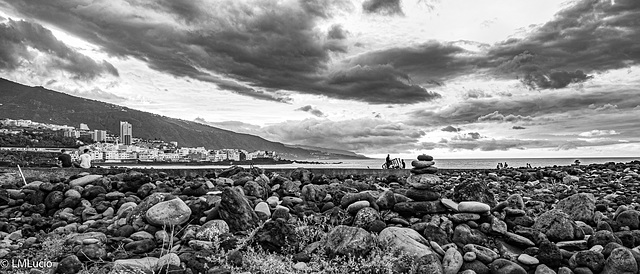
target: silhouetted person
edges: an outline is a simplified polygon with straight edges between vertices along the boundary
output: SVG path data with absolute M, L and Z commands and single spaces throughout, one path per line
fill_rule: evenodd
M 405 169 L 406 167 L 405 161 L 403 159 L 402 161 L 402 169 Z
M 508 165 L 506 161 L 504 164 L 504 168 L 508 168 Z
M 72 167 L 72 159 L 70 155 L 66 153 L 66 150 L 62 148 L 61 153 L 57 158 L 57 164 L 59 167 L 66 168 Z
M 387 169 L 390 169 L 392 164 L 389 153 L 386 158 L 386 163 Z

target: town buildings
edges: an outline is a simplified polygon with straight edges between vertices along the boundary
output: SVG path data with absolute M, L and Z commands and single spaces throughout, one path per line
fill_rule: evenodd
M 70 151 L 73 160 L 76 160 L 85 148 L 89 148 L 93 161 L 97 163 L 104 162 L 203 162 L 238 161 L 261 159 L 267 158 L 276 160 L 280 159 L 275 151 L 257 151 L 249 152 L 242 149 L 230 148 L 210 150 L 203 147 L 178 147 L 178 143 L 174 141 L 168 142 L 160 140 L 144 140 L 132 137 L 132 125 L 127 122 L 120 121 L 120 136 L 109 135 L 106 130 L 88 130 L 87 124 L 82 124 L 83 129 L 66 126 L 53 125 L 33 122 L 29 120 L 21 120 L 1 119 L 0 125 L 12 127 L 49 129 L 62 132 L 63 136 L 77 138 L 88 135 L 94 143 L 80 146 L 78 150 Z M 35 147 L 31 148 L 15 147 L 0 147 L 0 150 L 47 152 L 59 152 L 61 148 L 47 148 Z M 19 131 L 2 128 L 0 134 L 18 134 Z

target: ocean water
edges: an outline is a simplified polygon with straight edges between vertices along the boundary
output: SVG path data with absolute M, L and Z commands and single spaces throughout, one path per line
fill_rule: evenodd
M 573 164 L 575 160 L 579 160 L 582 165 L 586 165 L 595 163 L 600 164 L 608 162 L 629 162 L 635 160 L 640 160 L 640 157 L 602 158 L 578 158 L 508 158 L 486 159 L 435 159 L 435 166 L 441 169 L 495 169 L 497 164 L 506 162 L 511 167 L 525 167 L 528 162 L 532 167 L 561 166 L 565 166 Z M 299 163 L 275 165 L 254 165 L 263 168 L 275 168 L 292 169 L 300 167 L 306 168 L 367 169 L 380 169 L 386 159 L 366 159 L 360 160 L 346 159 L 344 160 L 309 160 L 307 161 L 322 162 L 322 164 L 307 164 Z M 180 165 L 175 165 L 141 166 L 126 166 L 128 167 L 143 168 L 166 169 L 211 169 L 226 168 L 230 165 L 212 165 L 192 166 Z M 406 168 L 411 168 L 411 161 L 415 159 L 405 159 Z M 244 168 L 249 166 L 240 165 Z

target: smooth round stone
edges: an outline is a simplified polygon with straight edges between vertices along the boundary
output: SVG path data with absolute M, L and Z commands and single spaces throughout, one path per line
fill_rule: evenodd
M 474 261 L 476 258 L 476 253 L 474 252 L 466 252 L 463 256 L 464 261 L 469 262 Z
M 479 214 L 473 213 L 458 213 L 451 215 L 450 220 L 451 218 L 451 221 L 459 223 L 470 221 L 474 221 L 479 220 L 481 216 Z
M 81 193 L 78 191 L 74 189 L 70 189 L 66 191 L 64 195 L 65 195 L 65 197 L 77 198 L 81 198 Z
M 265 202 L 260 202 L 255 206 L 254 211 L 258 212 L 262 212 L 263 213 L 268 217 L 272 216 L 271 215 L 271 213 L 269 205 Z
M 347 207 L 347 211 L 352 214 L 356 214 L 360 209 L 371 206 L 369 205 L 371 204 L 367 201 L 358 201 L 351 204 Z
M 434 158 L 432 156 L 424 154 L 420 154 L 422 155 L 417 156 L 417 159 L 420 161 L 432 161 Z
M 266 202 L 271 208 L 275 208 L 278 204 L 279 199 L 277 198 L 279 197 L 272 196 L 268 198 L 267 198 Z
M 527 254 L 520 254 L 522 255 L 518 256 L 518 261 L 523 264 L 528 265 L 535 265 L 539 264 L 539 260 L 536 258 Z
M 154 236 L 149 233 L 150 232 L 143 231 L 139 231 L 130 235 L 129 238 L 133 239 L 135 241 L 143 240 L 148 239 L 154 239 Z
M 190 209 L 181 199 L 177 198 L 172 200 L 161 202 L 155 205 L 148 209 L 145 216 L 147 221 L 152 224 L 158 226 L 169 226 L 180 225 L 187 222 L 192 213 Z
M 458 210 L 459 212 L 478 213 L 484 213 L 490 211 L 490 206 L 487 204 L 479 202 L 469 201 L 464 201 L 459 203 L 458 204 Z
M 424 168 L 433 166 L 436 163 L 432 161 L 419 161 L 413 160 L 411 163 L 412 166 L 416 168 Z
M 85 245 L 96 244 L 100 242 L 98 239 L 91 238 L 87 238 L 82 240 L 82 244 Z

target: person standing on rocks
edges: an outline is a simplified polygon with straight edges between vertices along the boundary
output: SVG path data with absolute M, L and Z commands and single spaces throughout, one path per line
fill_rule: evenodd
M 390 169 L 392 164 L 389 153 L 386 158 L 386 165 L 387 169 Z

